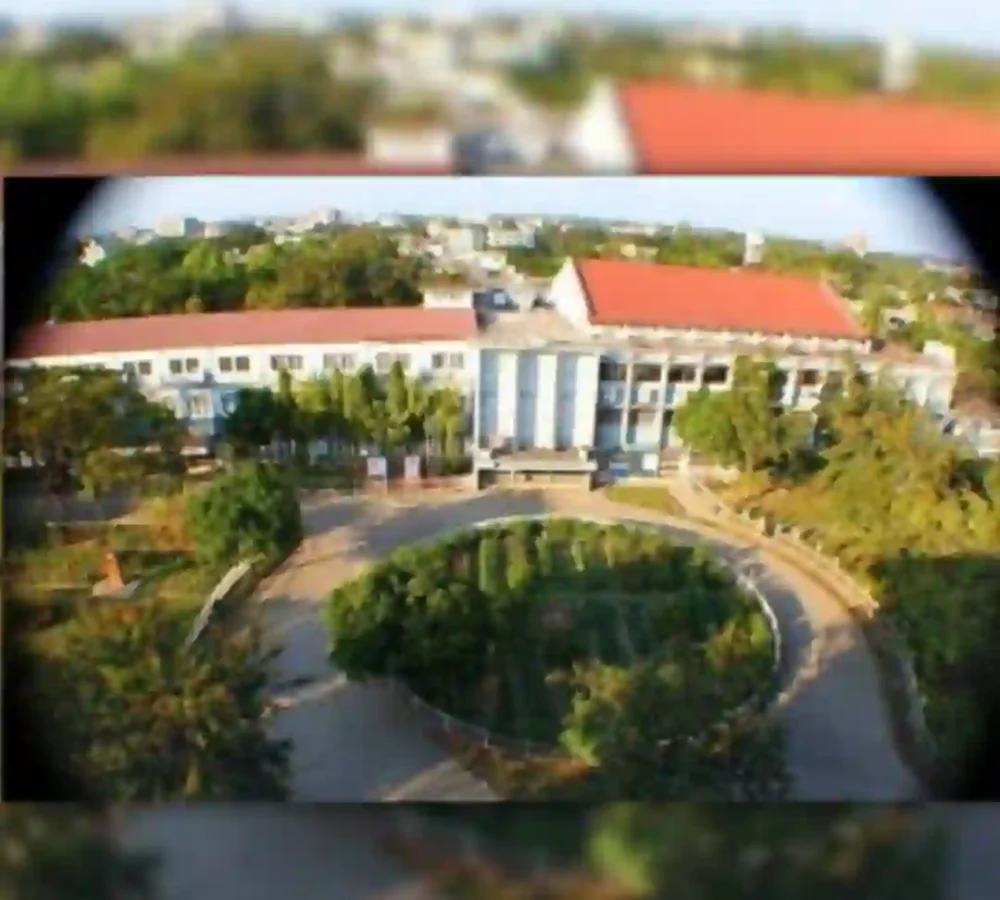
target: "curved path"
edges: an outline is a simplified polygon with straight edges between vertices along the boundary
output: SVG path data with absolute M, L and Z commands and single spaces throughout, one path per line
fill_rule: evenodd
M 714 529 L 645 510 L 613 504 L 601 495 L 558 490 L 549 492 L 497 491 L 447 498 L 422 497 L 419 504 L 401 505 L 386 499 L 341 498 L 333 493 L 319 493 L 303 504 L 306 538 L 293 556 L 259 589 L 268 628 L 281 644 L 275 679 L 280 708 L 273 718 L 274 733 L 293 741 L 293 799 L 303 801 L 390 800 L 490 800 L 492 793 L 427 736 L 415 714 L 384 685 L 350 683 L 329 668 L 326 635 L 319 617 L 328 592 L 398 546 L 443 535 L 487 519 L 549 512 L 644 522 L 668 530 L 677 541 L 708 543 L 734 566 L 754 575 L 779 620 L 787 653 L 789 676 L 776 708 L 789 733 L 789 760 L 797 800 L 870 801 L 912 800 L 918 796 L 917 782 L 898 757 L 881 696 L 876 668 L 863 636 L 836 598 L 765 548 Z

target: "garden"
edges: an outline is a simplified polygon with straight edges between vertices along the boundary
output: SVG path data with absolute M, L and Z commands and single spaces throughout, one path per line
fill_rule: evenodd
M 286 789 L 288 746 L 266 734 L 268 666 L 272 655 L 245 600 L 264 573 L 299 543 L 301 520 L 294 484 L 275 466 L 240 466 L 200 488 L 146 503 L 124 521 L 57 524 L 38 534 L 24 534 L 5 559 L 4 588 L 11 629 L 9 656 L 18 669 L 16 706 L 30 716 L 31 737 L 60 782 L 41 788 L 50 799 L 112 801 L 283 799 Z M 249 572 L 215 607 L 195 642 L 191 637 L 196 618 L 221 576 L 241 559 L 255 561 Z M 108 577 L 109 555 L 114 556 L 115 579 Z
M 733 715 L 749 701 L 766 699 L 775 685 L 775 638 L 757 600 L 739 587 L 733 575 L 706 550 L 675 545 L 654 530 L 565 519 L 545 519 L 499 524 L 456 535 L 431 545 L 404 548 L 331 595 L 326 613 L 333 663 L 350 678 L 394 677 L 420 699 L 473 732 L 477 728 L 508 756 L 575 773 L 593 796 L 771 796 L 786 789 L 779 733 L 757 711 Z M 484 764 L 484 775 L 501 794 L 549 796 L 552 785 L 543 777 L 518 785 L 498 785 L 496 768 Z

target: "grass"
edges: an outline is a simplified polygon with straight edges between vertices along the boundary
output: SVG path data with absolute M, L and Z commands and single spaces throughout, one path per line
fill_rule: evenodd
M 672 516 L 683 517 L 685 513 L 685 508 L 666 486 L 642 486 L 615 484 L 604 489 L 605 496 L 610 500 L 617 503 L 630 504 L 643 507 Z

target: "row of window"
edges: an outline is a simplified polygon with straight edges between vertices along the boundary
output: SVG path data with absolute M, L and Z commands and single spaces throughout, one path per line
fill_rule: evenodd
M 637 363 L 633 367 L 633 383 L 659 383 L 662 377 L 663 367 L 656 364 Z M 692 383 L 697 380 L 697 366 L 680 364 L 670 366 L 667 373 L 667 384 L 679 384 Z M 600 364 L 599 377 L 601 381 L 622 382 L 627 381 L 627 366 L 622 363 L 604 360 Z M 729 367 L 725 365 L 710 365 L 703 368 L 702 383 L 709 385 L 726 383 L 729 376 Z M 804 386 L 818 386 L 821 382 L 821 373 L 817 370 L 805 369 L 798 371 L 798 384 Z
M 409 353 L 378 353 L 375 358 L 375 368 L 377 372 L 388 373 L 396 361 L 405 371 L 409 371 L 412 361 Z M 465 359 L 463 353 L 433 353 L 431 359 L 431 369 L 436 370 L 460 370 L 464 368 Z M 352 354 L 324 354 L 323 359 L 323 368 L 328 371 L 339 370 L 355 370 L 358 366 L 358 358 Z M 270 370 L 297 372 L 305 368 L 303 355 L 271 355 Z M 219 356 L 216 362 L 221 373 L 250 372 L 250 356 Z M 168 370 L 171 375 L 196 374 L 201 371 L 201 363 L 196 357 L 174 358 L 168 361 Z M 131 375 L 150 376 L 152 372 L 152 361 L 145 360 L 134 362 L 125 362 L 122 367 L 124 372 Z

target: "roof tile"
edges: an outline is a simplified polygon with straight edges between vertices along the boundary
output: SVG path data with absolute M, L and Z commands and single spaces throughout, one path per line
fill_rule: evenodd
M 865 334 L 843 300 L 829 287 L 817 281 L 760 270 L 703 268 L 617 260 L 586 259 L 574 261 L 589 301 L 591 323 L 595 325 L 693 329 L 864 340 Z

